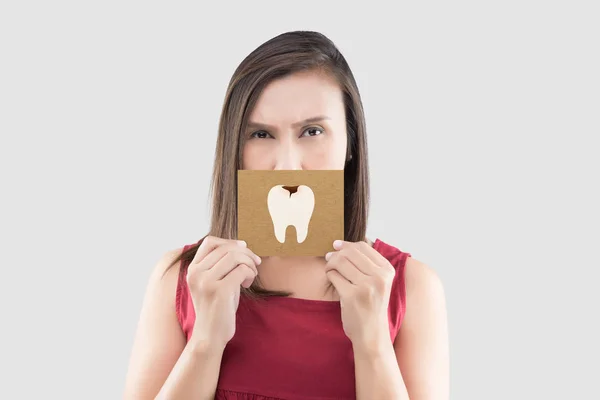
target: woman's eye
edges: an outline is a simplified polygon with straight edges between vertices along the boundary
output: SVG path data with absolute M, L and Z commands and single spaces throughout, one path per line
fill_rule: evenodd
M 266 138 L 271 135 L 264 131 L 258 131 L 253 133 L 252 133 L 251 137 L 253 138 L 257 138 L 262 139 Z
M 320 128 L 316 127 L 312 127 L 307 129 L 303 132 L 302 136 L 315 136 L 319 135 L 323 133 L 323 130 Z

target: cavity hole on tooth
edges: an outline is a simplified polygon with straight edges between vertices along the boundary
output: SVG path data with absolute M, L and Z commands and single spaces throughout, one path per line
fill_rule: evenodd
M 299 186 L 283 186 L 283 190 L 284 189 L 288 191 L 289 191 L 291 197 L 292 194 L 297 192 Z

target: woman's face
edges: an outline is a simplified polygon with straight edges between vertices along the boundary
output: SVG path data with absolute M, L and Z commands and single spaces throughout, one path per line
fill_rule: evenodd
M 242 168 L 249 170 L 320 170 L 324 169 L 341 170 L 345 167 L 347 142 L 346 119 L 342 92 L 334 79 L 325 74 L 311 71 L 298 73 L 273 81 L 263 90 L 251 115 L 245 132 L 246 138 L 243 150 Z

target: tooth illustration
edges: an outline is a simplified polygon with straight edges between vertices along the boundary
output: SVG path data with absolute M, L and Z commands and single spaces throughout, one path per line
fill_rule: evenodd
M 305 185 L 293 186 L 276 185 L 270 189 L 267 199 L 269 213 L 273 222 L 275 238 L 281 243 L 284 243 L 286 230 L 288 226 L 293 225 L 296 230 L 296 238 L 298 243 L 303 243 L 308 234 L 308 226 L 314 209 L 315 201 L 314 194 L 311 188 Z

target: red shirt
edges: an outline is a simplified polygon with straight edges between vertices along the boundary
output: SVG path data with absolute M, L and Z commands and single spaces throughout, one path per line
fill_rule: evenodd
M 310 300 L 285 297 L 275 297 L 253 300 L 241 295 L 236 317 L 236 332 L 224 350 L 215 400 L 264 400 L 286 399 L 293 400 L 356 399 L 353 350 L 351 343 L 343 331 L 339 301 Z M 404 265 L 411 254 L 402 251 L 377 239 L 372 246 L 393 265 L 396 271 L 391 291 L 388 310 L 390 337 L 393 342 L 399 330 L 405 311 Z M 185 277 L 188 265 L 183 262 L 177 287 L 176 310 L 179 322 L 188 340 L 191 336 L 195 318 L 194 308 Z M 184 246 L 185 251 L 194 244 Z

